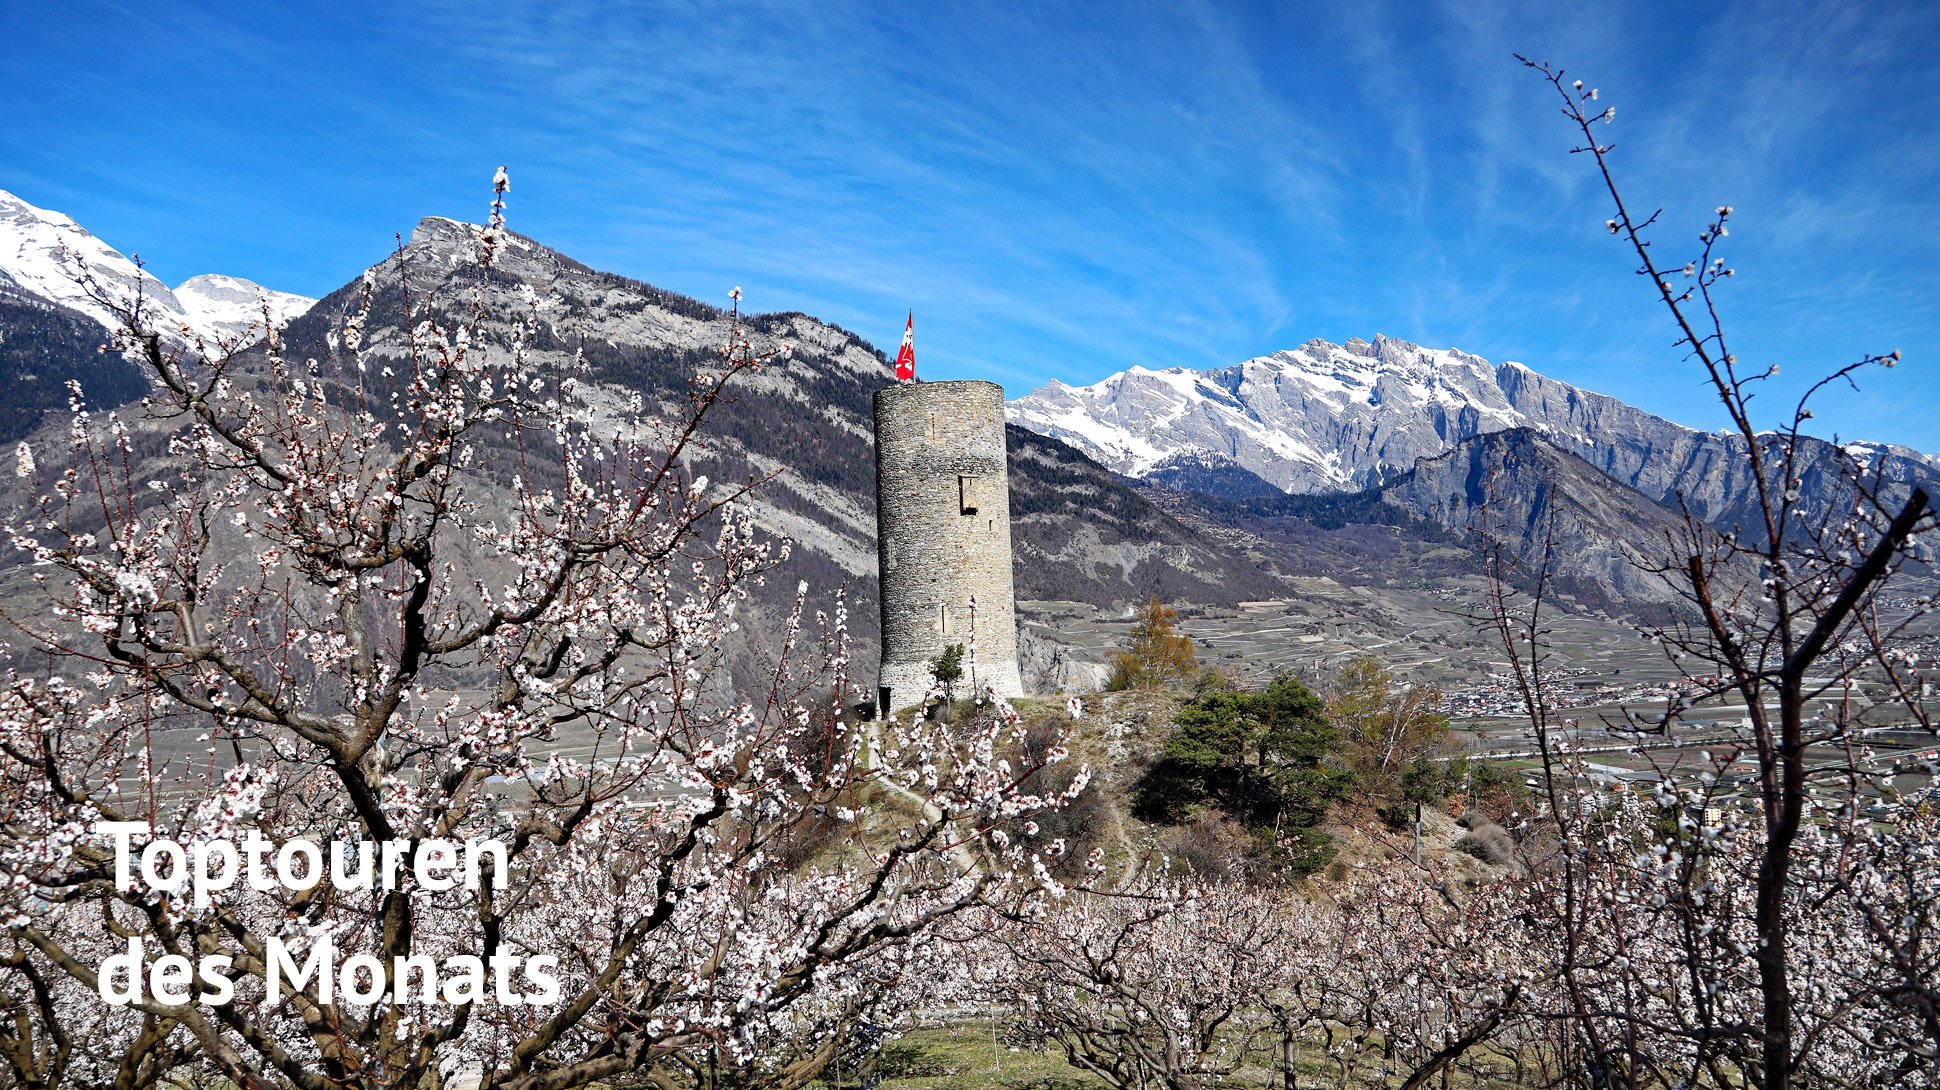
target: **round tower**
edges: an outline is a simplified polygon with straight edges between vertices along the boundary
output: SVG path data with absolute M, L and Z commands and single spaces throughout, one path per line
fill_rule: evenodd
M 970 643 L 974 600 L 975 665 L 966 660 L 963 692 L 991 685 L 1005 697 L 1023 695 L 1017 661 L 1005 437 L 1003 388 L 993 382 L 972 380 L 899 384 L 878 390 L 874 395 L 882 652 L 877 695 L 884 715 L 919 702 L 932 684 L 930 664 L 949 644 Z

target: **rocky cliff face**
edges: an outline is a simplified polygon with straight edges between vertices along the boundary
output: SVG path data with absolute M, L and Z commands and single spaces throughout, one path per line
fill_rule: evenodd
M 1650 564 L 1670 555 L 1670 540 L 1683 524 L 1682 514 L 1611 478 L 1586 461 L 1552 444 L 1531 428 L 1519 428 L 1475 437 L 1436 457 L 1426 459 L 1376 492 L 1384 503 L 1452 531 L 1483 534 L 1504 544 L 1532 574 L 1550 548 L 1555 571 L 1581 588 L 1591 586 L 1630 602 L 1666 603 L 1674 597 L 1670 585 L 1648 570 Z
M 1739 436 L 1697 431 L 1671 423 L 1605 395 L 1583 391 L 1513 364 L 1497 368 L 1499 385 L 1510 404 L 1551 444 L 1578 457 L 1620 482 L 1671 508 L 1686 509 L 1714 526 L 1762 538 L 1764 528 L 1746 442 Z M 1877 486 L 1889 503 L 1903 502 L 1912 484 L 1940 477 L 1940 461 L 1909 448 L 1886 444 L 1850 443 L 1840 446 L 1807 435 L 1798 439 L 1799 490 L 1810 519 L 1845 506 L 1855 474 Z M 1782 455 L 1780 437 L 1769 434 L 1762 439 L 1766 461 L 1774 465 Z
M 1577 389 L 1514 363 L 1495 365 L 1457 350 L 1433 349 L 1379 336 L 1371 343 L 1353 339 L 1341 346 L 1319 341 L 1216 371 L 1132 369 L 1085 388 L 1052 384 L 1010 403 L 1012 422 L 1066 440 L 1120 473 L 1145 478 L 1181 455 L 1225 458 L 1292 494 L 1352 492 L 1375 487 L 1480 435 L 1524 427 L 1654 501 L 1675 507 L 1684 504 L 1710 524 L 1759 531 L 1754 488 L 1743 440 L 1683 427 L 1607 396 Z M 1819 440 L 1803 440 L 1801 454 L 1806 502 L 1820 511 L 1835 507 L 1844 481 L 1838 448 Z M 1859 444 L 1844 448 L 1903 492 L 1910 481 L 1940 475 L 1940 463 L 1908 448 Z
M 1552 578 L 1578 605 L 1621 616 L 1641 608 L 1654 612 L 1674 598 L 1671 587 L 1646 568 L 1667 554 L 1666 538 L 1684 526 L 1683 514 L 1621 484 L 1528 427 L 1477 435 L 1375 488 L 1355 493 L 1219 497 L 1201 491 L 1157 493 L 1167 508 L 1278 546 L 1269 555 L 1273 571 L 1294 577 L 1364 570 L 1391 582 L 1451 583 L 1480 568 L 1478 547 L 1485 538 L 1503 544 L 1524 576 L 1533 576 L 1548 552 Z

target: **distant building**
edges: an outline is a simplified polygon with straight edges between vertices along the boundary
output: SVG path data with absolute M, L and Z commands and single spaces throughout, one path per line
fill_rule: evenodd
M 919 702 L 932 684 L 930 664 L 949 644 L 971 644 L 974 600 L 974 664 L 966 656 L 964 692 L 991 686 L 1006 697 L 1024 693 L 1018 668 L 1002 386 L 984 381 L 904 383 L 877 390 L 874 399 L 876 444 L 882 651 L 877 700 L 884 714 Z

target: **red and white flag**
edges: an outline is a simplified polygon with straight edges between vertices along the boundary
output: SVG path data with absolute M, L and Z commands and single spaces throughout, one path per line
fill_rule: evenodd
M 895 374 L 898 380 L 907 382 L 914 379 L 915 373 L 913 346 L 913 310 L 911 310 L 899 352 L 895 361 Z

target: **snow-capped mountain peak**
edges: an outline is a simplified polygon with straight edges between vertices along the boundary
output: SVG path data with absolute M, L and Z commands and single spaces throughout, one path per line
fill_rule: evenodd
M 90 297 L 75 278 L 83 264 L 103 290 L 116 298 L 133 299 L 139 294 L 159 330 L 173 332 L 188 319 L 169 287 L 62 213 L 37 207 L 0 189 L 0 269 L 23 289 L 89 316 L 107 327 L 114 322 L 108 309 Z
M 314 305 L 316 299 L 264 288 L 246 279 L 216 274 L 203 274 L 188 279 L 174 289 L 174 294 L 194 327 L 207 338 L 211 336 L 238 337 L 251 332 L 255 338 L 263 335 L 264 305 L 266 301 L 272 321 L 282 323 L 300 315 Z
M 1339 346 L 1320 340 L 1213 371 L 1133 367 L 1084 388 L 1053 383 L 1009 404 L 1009 417 L 1015 423 L 1070 442 L 1119 472 L 1139 477 L 1170 455 L 1196 452 L 1224 456 L 1290 492 L 1339 491 L 1370 486 L 1472 435 L 1532 423 L 1508 399 L 1488 361 L 1453 349 L 1431 349 L 1378 335 L 1372 343 L 1355 338 Z
M 140 299 L 155 329 L 172 339 L 187 340 L 181 331 L 184 326 L 213 346 L 219 338 L 234 338 L 249 328 L 251 315 L 261 325 L 258 285 L 234 277 L 207 275 L 191 278 L 174 291 L 64 213 L 38 207 L 0 189 L 0 273 L 22 289 L 83 314 L 109 328 L 116 322 L 110 310 L 88 294 L 75 278 L 83 266 L 105 293 L 118 300 Z M 315 301 L 288 293 L 269 291 L 272 312 L 283 321 L 305 311 Z
M 1354 338 L 1339 346 L 1317 339 L 1292 349 L 1210 371 L 1129 369 L 1088 386 L 1048 385 L 1007 405 L 1010 422 L 1067 441 L 1117 472 L 1135 477 L 1217 479 L 1230 491 L 1232 473 L 1214 473 L 1222 460 L 1293 494 L 1353 491 L 1380 486 L 1478 436 L 1524 427 L 1659 503 L 1685 504 L 1700 517 L 1722 525 L 1751 524 L 1740 437 L 1690 429 L 1606 396 L 1551 379 L 1519 363 L 1495 364 L 1456 349 L 1432 349 L 1379 335 L 1371 343 Z M 1843 447 L 1846 456 L 1894 481 L 1931 478 L 1940 465 L 1915 450 L 1856 442 Z M 1830 444 L 1812 446 L 1828 504 L 1842 471 L 1831 463 Z

